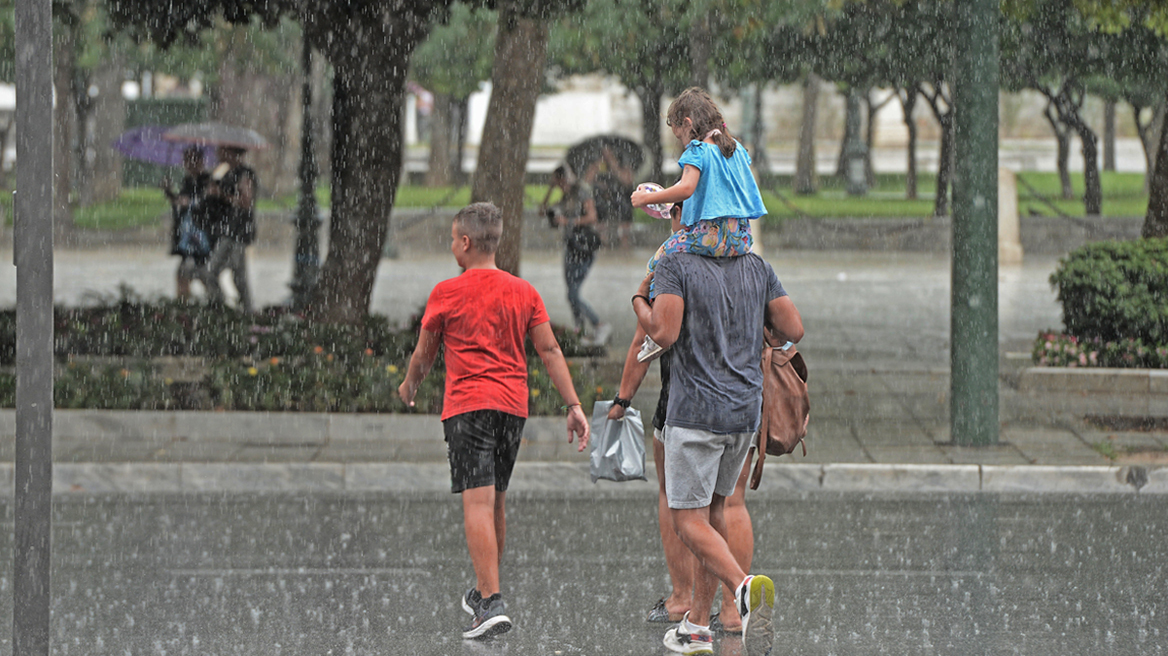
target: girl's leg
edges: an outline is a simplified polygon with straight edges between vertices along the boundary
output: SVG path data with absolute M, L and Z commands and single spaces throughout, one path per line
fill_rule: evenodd
M 749 221 L 736 219 L 717 219 L 719 220 L 700 221 L 690 229 L 693 237 L 686 242 L 686 252 L 711 257 L 733 257 L 747 254 L 752 251 L 753 239 Z
M 670 234 L 647 263 L 647 275 L 653 274 L 658 263 L 665 255 L 672 253 L 683 252 L 687 252 L 688 248 L 686 244 L 689 238 L 685 228 Z M 655 293 L 654 285 L 651 281 L 650 288 L 650 298 L 655 298 Z

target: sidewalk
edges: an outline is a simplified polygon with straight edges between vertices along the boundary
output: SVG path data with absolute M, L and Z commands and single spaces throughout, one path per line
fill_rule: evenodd
M 949 437 L 949 257 L 938 254 L 837 251 L 770 251 L 765 253 L 802 313 L 808 334 L 799 347 L 809 365 L 812 409 L 807 455 L 769 459 L 769 489 L 926 489 L 1168 492 L 1168 431 L 1111 430 L 1083 420 L 1088 415 L 1118 417 L 1168 416 L 1168 395 L 1019 389 L 1018 382 L 1037 331 L 1060 326 L 1060 311 L 1047 281 L 1057 262 L 1054 256 L 1031 256 L 1021 267 L 1003 268 L 999 277 L 1000 414 L 1002 425 L 999 445 L 978 448 L 954 446 Z M 54 451 L 58 491 L 245 489 L 388 489 L 434 467 L 429 487 L 443 486 L 445 449 L 437 416 L 57 411 Z M 123 282 L 146 296 L 172 293 L 174 263 L 155 243 L 94 250 L 60 250 L 55 254 L 57 302 L 78 303 L 94 293 L 112 295 Z M 634 325 L 628 302 L 651 252 L 643 248 L 630 252 L 604 251 L 582 292 L 614 330 L 608 358 L 594 364 L 615 384 Z M 401 258 L 383 260 L 373 294 L 373 310 L 402 323 L 421 307 L 434 283 L 458 273 L 448 254 L 411 248 Z M 528 422 L 520 478 L 563 475 L 563 485 L 588 485 L 586 456 L 567 444 L 561 418 L 533 418 Z M 522 273 L 542 294 L 554 322 L 570 323 L 558 251 L 542 248 L 525 250 Z M 277 303 L 286 297 L 292 257 L 281 250 L 259 249 L 251 254 L 251 279 L 255 285 L 257 304 Z M 0 462 L 12 462 L 14 412 L 0 410 Z M 655 366 L 634 399 L 634 407 L 651 410 L 661 385 Z M 14 270 L 7 265 L 0 276 L 0 306 L 12 306 L 15 298 Z M 628 483 L 618 489 L 654 488 L 651 484 Z M 0 464 L 0 478 L 10 481 L 11 468 Z

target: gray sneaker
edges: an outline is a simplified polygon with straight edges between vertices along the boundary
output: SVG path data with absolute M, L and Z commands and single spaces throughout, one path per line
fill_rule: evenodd
M 511 619 L 505 614 L 506 607 L 500 593 L 496 593 L 487 598 L 481 599 L 475 610 L 471 625 L 462 633 L 463 639 L 486 639 L 509 631 L 512 627 Z
M 461 605 L 464 611 L 472 616 L 475 614 L 475 610 L 481 602 L 482 598 L 480 593 L 477 589 L 472 587 L 461 599 Z
M 601 323 L 596 326 L 594 335 L 592 341 L 594 345 L 601 346 L 605 345 L 609 339 L 612 333 L 612 326 L 607 323 Z

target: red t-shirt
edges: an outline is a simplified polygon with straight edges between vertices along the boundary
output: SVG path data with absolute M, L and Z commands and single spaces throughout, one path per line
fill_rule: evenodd
M 528 417 L 527 365 L 524 341 L 530 329 L 550 320 L 541 297 L 531 284 L 502 270 L 488 269 L 470 269 L 457 277 L 438 283 L 430 295 L 422 322 L 422 329 L 440 336 L 445 347 L 446 380 L 442 421 L 452 416 L 478 410 L 497 410 L 521 417 Z

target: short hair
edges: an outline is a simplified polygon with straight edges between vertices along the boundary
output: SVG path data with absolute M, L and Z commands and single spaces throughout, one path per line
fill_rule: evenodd
M 491 202 L 479 202 L 466 206 L 455 215 L 454 220 L 460 232 L 469 238 L 474 248 L 482 253 L 488 254 L 496 252 L 502 235 L 502 217 L 500 209 Z

